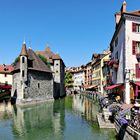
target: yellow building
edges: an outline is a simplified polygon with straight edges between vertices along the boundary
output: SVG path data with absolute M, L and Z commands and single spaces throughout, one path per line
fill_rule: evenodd
M 103 54 L 93 54 L 92 59 L 92 84 L 93 88 L 97 90 L 99 92 L 101 92 L 101 59 L 103 56 Z
M 104 94 L 102 95 L 106 94 L 106 90 L 103 89 L 108 85 L 109 81 L 109 68 L 108 63 L 110 59 L 111 52 L 109 51 L 107 52 L 105 52 L 103 57 L 101 59 L 101 84 L 100 82 L 101 90 L 101 94 Z

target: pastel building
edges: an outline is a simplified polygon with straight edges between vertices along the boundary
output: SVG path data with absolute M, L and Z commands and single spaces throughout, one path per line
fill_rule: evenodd
M 124 84 L 124 99 L 125 103 L 129 104 L 131 99 L 135 99 L 139 98 L 140 100 L 140 67 L 139 63 L 140 59 L 140 10 L 138 10 L 131 12 L 127 12 L 126 9 L 126 2 L 123 2 L 120 12 L 115 13 L 116 23 L 116 28 L 111 41 L 110 46 L 111 54 L 111 60 L 110 65 L 112 65 L 111 69 L 112 79 L 112 84 L 116 85 L 121 84 L 119 85 Z

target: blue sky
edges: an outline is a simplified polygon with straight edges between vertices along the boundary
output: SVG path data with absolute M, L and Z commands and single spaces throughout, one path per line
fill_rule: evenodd
M 25 38 L 27 46 L 28 48 L 30 45 L 33 50 L 44 50 L 47 44 L 48 44 L 53 52 L 60 54 L 66 66 L 77 66 L 89 62 L 93 53 L 102 53 L 109 45 L 111 39 L 113 35 L 115 28 L 115 22 L 114 13 L 119 11 L 122 4 L 123 0 L 0 0 L 0 64 L 9 64 L 13 62 L 15 58 L 19 55 L 21 49 L 22 43 Z M 140 9 L 140 0 L 127 0 L 127 11 L 132 11 Z

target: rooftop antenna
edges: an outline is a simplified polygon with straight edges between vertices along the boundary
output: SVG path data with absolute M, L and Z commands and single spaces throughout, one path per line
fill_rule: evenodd
M 26 44 L 25 38 L 24 36 L 23 44 Z
M 29 39 L 29 49 L 31 49 L 31 41 Z

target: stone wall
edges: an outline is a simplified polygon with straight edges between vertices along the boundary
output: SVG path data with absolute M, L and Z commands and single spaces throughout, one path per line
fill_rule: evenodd
M 11 96 L 14 96 L 15 90 L 17 90 L 17 99 L 22 99 L 23 98 L 21 94 L 22 93 L 21 89 L 21 85 L 22 83 L 20 77 L 20 72 L 15 73 L 13 74 L 13 78 L 12 91 Z
M 47 73 L 35 71 L 28 71 L 28 75 L 27 79 L 28 78 L 27 82 L 25 82 L 23 83 L 21 79 L 20 78 L 20 72 L 18 72 L 14 74 L 13 75 L 13 81 L 12 92 L 12 96 L 14 95 L 16 88 L 17 90 L 17 103 L 20 103 L 20 100 L 25 99 L 41 100 L 52 99 L 53 97 L 53 92 L 54 94 L 53 87 L 53 78 L 51 73 Z M 26 85 L 24 91 L 23 89 L 24 93 L 22 96 L 22 84 L 25 84 Z
M 39 72 L 35 71 L 29 71 L 28 74 L 28 81 L 30 81 L 26 84 L 28 85 L 26 89 L 25 87 L 25 93 L 24 98 L 39 99 L 49 99 L 53 98 L 53 81 L 52 74 L 48 73 Z
M 60 97 L 64 97 L 66 95 L 65 90 L 64 78 L 65 76 L 65 67 L 62 61 L 60 63 Z

